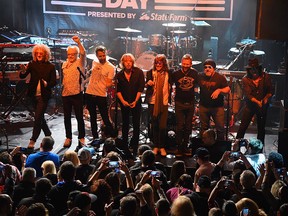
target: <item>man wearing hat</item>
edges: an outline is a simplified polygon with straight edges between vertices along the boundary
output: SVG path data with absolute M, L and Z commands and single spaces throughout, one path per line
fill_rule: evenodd
M 210 124 L 210 118 L 212 117 L 214 121 L 217 134 L 217 140 L 224 140 L 225 129 L 224 126 L 224 94 L 230 93 L 230 88 L 225 77 L 215 71 L 216 67 L 216 63 L 211 59 L 206 59 L 204 63 L 204 73 L 199 75 L 200 97 L 200 104 L 199 109 L 201 129 L 200 134 L 202 137 L 203 132 L 209 128 Z
M 268 101 L 272 94 L 272 84 L 271 79 L 269 75 L 263 71 L 262 67 L 259 63 L 257 58 L 252 58 L 254 59 L 249 59 L 248 64 L 246 68 L 246 75 L 242 79 L 243 91 L 245 98 L 245 104 L 242 115 L 241 123 L 236 136 L 237 139 L 243 138 L 248 127 L 253 117 L 256 113 L 257 119 L 257 139 L 261 140 L 264 145 L 265 137 L 265 129 L 266 117 L 268 105 Z

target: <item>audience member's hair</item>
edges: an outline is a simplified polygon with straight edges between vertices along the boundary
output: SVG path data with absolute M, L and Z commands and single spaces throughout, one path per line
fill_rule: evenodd
M 278 192 L 279 195 L 279 198 L 282 203 L 288 203 L 288 186 L 286 185 L 282 186 L 279 190 L 279 194 Z
M 0 215 L 10 215 L 12 211 L 12 206 L 13 202 L 11 198 L 8 194 L 0 194 Z
M 111 172 L 106 175 L 105 180 L 110 186 L 112 191 L 113 196 L 117 195 L 120 191 L 120 180 L 119 175 L 115 172 Z
M 286 204 L 282 204 L 279 209 L 279 216 L 287 216 L 288 208 L 288 203 L 284 203 Z
M 256 179 L 255 175 L 252 171 L 248 170 L 245 170 L 240 176 L 240 182 L 244 189 L 249 189 L 255 186 Z
M 224 203 L 222 207 L 222 211 L 225 216 L 233 216 L 237 215 L 237 210 L 236 205 L 233 201 L 229 200 L 225 202 Z
M 284 181 L 280 180 L 276 180 L 272 185 L 270 190 L 272 194 L 275 198 L 279 198 L 279 191 L 281 187 L 286 185 Z
M 119 161 L 120 158 L 121 160 L 121 158 L 120 154 L 114 151 L 109 152 L 106 156 L 106 158 L 109 158 L 109 160 L 114 161 Z
M 60 166 L 59 170 L 59 174 L 60 178 L 61 178 L 65 181 L 73 181 L 75 177 L 76 171 L 76 169 L 74 165 L 71 161 L 66 161 Z
M 184 161 L 180 160 L 176 160 L 172 165 L 170 175 L 170 187 L 174 187 L 177 183 L 179 180 L 181 176 L 181 175 L 186 173 L 186 169 Z
M 76 167 L 80 165 L 80 161 L 76 152 L 75 151 L 71 151 L 69 150 L 65 152 L 62 159 L 63 162 L 67 161 L 71 161 L 74 165 Z
M 155 162 L 156 157 L 155 156 L 154 152 L 151 150 L 147 150 L 142 154 L 141 163 L 142 161 L 142 165 L 147 166 L 152 166 Z
M 33 204 L 27 209 L 26 216 L 48 216 L 49 214 L 48 210 L 45 207 L 43 203 L 35 203 Z
M 46 195 L 51 190 L 52 186 L 52 185 L 49 179 L 45 178 L 41 178 L 37 180 L 35 184 L 35 188 L 36 194 L 42 195 Z
M 195 214 L 195 213 L 193 205 L 191 201 L 188 197 L 184 196 L 178 196 L 180 197 L 176 198 L 172 204 L 171 209 L 171 215 L 174 216 L 194 216 Z
M 266 216 L 266 213 L 261 209 L 259 209 L 258 205 L 252 200 L 248 198 L 243 198 L 237 202 L 236 205 L 238 213 L 239 215 L 243 209 L 244 208 L 248 208 L 249 210 L 249 215 L 258 216 Z
M 12 165 L 12 158 L 10 154 L 6 151 L 2 152 L 0 154 L 0 161 L 5 164 L 9 164 Z
M 149 184 L 148 183 L 144 184 L 143 186 L 141 186 L 140 190 L 142 190 L 143 196 L 147 203 L 149 207 L 153 210 L 154 210 L 154 204 L 155 206 L 154 197 L 154 192 L 152 186 Z
M 135 216 L 137 213 L 137 201 L 135 197 L 130 195 L 128 195 L 124 197 L 120 200 L 120 215 L 127 216 Z
M 28 167 L 23 170 L 22 180 L 25 181 L 34 182 L 36 177 L 36 170 L 34 168 Z
M 150 146 L 146 144 L 143 144 L 139 146 L 138 149 L 138 156 L 142 156 L 145 151 L 148 150 L 152 150 Z
M 216 207 L 214 207 L 210 209 L 208 213 L 208 216 L 222 216 L 223 215 L 221 209 Z M 236 214 L 234 215 L 232 216 L 234 216 L 238 215 Z
M 185 188 L 192 190 L 193 190 L 193 179 L 189 174 L 185 174 L 185 173 L 181 175 L 176 185 Z
M 170 214 L 170 204 L 168 200 L 163 198 L 159 199 L 156 203 L 156 211 L 158 216 L 169 216 Z
M 54 162 L 50 160 L 47 160 L 43 162 L 41 166 L 42 170 L 43 176 L 47 174 L 57 174 L 56 169 Z
M 54 143 L 54 139 L 50 136 L 46 136 L 42 139 L 41 146 L 44 152 L 45 151 L 51 151 L 53 148 Z
M 284 164 L 284 162 L 282 154 L 281 154 L 277 152 L 271 151 L 273 152 L 270 152 L 268 156 L 268 160 L 269 162 L 273 162 L 274 163 L 274 167 L 277 168 L 282 168 Z

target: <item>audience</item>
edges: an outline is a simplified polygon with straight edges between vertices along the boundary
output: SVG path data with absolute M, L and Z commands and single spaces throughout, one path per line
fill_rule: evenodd
M 54 162 L 50 160 L 47 160 L 43 162 L 41 166 L 42 171 L 43 175 L 42 178 L 46 178 L 50 180 L 52 185 L 56 185 L 58 181 L 58 179 L 56 169 Z
M 171 215 L 174 216 L 196 216 L 195 211 L 194 213 L 194 208 L 192 203 L 188 197 L 180 195 L 172 204 L 171 209 Z

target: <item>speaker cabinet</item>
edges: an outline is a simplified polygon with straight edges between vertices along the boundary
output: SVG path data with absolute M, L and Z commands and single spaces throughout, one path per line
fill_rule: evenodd
M 257 1 L 256 24 L 255 35 L 257 39 L 283 40 L 286 41 L 288 40 L 288 30 L 287 26 L 288 20 L 288 1 L 286 0 L 259 0 Z

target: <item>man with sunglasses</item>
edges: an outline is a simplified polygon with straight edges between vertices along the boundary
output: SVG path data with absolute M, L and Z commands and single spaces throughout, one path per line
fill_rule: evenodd
M 267 109 L 269 104 L 268 101 L 272 94 L 272 85 L 271 78 L 268 74 L 263 71 L 262 67 L 259 63 L 257 58 L 253 58 L 248 60 L 248 65 L 246 68 L 247 73 L 242 80 L 243 90 L 245 97 L 245 107 L 244 107 L 240 126 L 238 130 L 236 138 L 238 139 L 243 138 L 248 127 L 253 117 L 256 113 L 257 119 L 257 139 L 261 140 L 264 145 L 265 137 L 265 128 Z
M 224 140 L 225 131 L 224 124 L 224 94 L 230 93 L 230 88 L 226 79 L 224 76 L 215 71 L 216 67 L 216 63 L 211 59 L 206 59 L 203 65 L 204 67 L 204 73 L 199 75 L 200 97 L 200 104 L 199 108 L 201 129 L 200 130 L 200 134 L 202 137 L 203 132 L 210 127 L 210 118 L 212 117 L 214 121 L 217 134 L 217 140 Z

